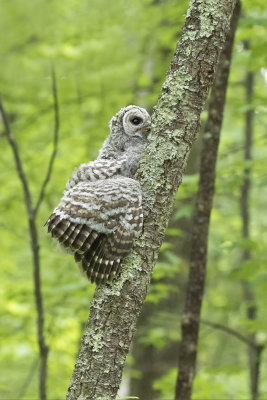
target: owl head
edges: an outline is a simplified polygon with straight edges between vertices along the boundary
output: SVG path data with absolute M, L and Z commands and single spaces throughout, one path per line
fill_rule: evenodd
M 100 152 L 100 157 L 107 158 L 116 158 L 126 151 L 130 148 L 132 149 L 141 150 L 146 142 L 151 125 L 151 118 L 147 111 L 143 108 L 133 105 L 131 105 L 121 109 L 109 122 L 110 131 L 110 135 L 105 142 Z
M 131 105 L 121 110 L 120 111 L 115 118 L 118 118 L 122 124 L 124 132 L 127 136 L 132 137 L 136 136 L 141 138 L 146 137 L 149 131 L 150 131 L 151 121 L 150 115 L 148 113 L 145 109 L 140 107 Z

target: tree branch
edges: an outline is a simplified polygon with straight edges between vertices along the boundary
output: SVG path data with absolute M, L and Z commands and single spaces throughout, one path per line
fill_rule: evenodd
M 241 334 L 237 331 L 233 329 L 223 325 L 219 323 L 214 323 L 210 321 L 203 319 L 201 319 L 200 322 L 201 323 L 211 327 L 225 332 L 235 337 L 246 344 L 247 345 L 253 347 L 255 347 L 255 343 L 245 336 Z
M 32 364 L 25 380 L 21 387 L 18 395 L 17 398 L 18 399 L 22 400 L 25 395 L 27 391 L 29 386 L 31 383 L 33 379 L 35 374 L 36 374 L 36 370 L 38 367 L 39 362 L 39 358 L 36 358 L 32 363 Z
M 256 400 L 259 394 L 259 389 L 258 391 L 260 373 L 261 359 L 262 353 L 266 346 L 265 345 L 256 343 L 253 337 L 248 338 L 238 332 L 237 331 L 218 323 L 214 323 L 203 319 L 200 322 L 206 325 L 225 332 L 235 337 L 249 346 L 250 352 L 254 353 L 253 354 L 253 373 L 251 381 L 251 391 L 252 399 Z
M 27 178 L 23 168 L 17 143 L 11 130 L 6 110 L 5 109 L 1 100 L 0 101 L 0 110 L 3 120 L 7 138 L 12 150 L 19 179 L 21 180 L 28 220 L 29 230 L 31 241 L 31 247 L 33 262 L 33 275 L 35 300 L 37 315 L 37 337 L 39 349 L 40 361 L 39 388 L 39 395 L 41 400 L 46 400 L 47 357 L 48 358 L 49 347 L 46 345 L 44 330 L 44 320 L 43 299 L 41 289 L 40 262 L 39 251 L 39 243 L 38 232 L 36 224 L 36 216 L 45 193 L 45 189 L 51 177 L 53 166 L 57 151 L 59 124 L 59 110 L 57 93 L 56 80 L 54 69 L 52 69 L 52 88 L 54 103 L 55 118 L 54 131 L 54 139 L 53 150 L 50 159 L 46 176 L 41 187 L 40 193 L 35 207 L 33 207 L 32 199 Z
M 23 188 L 24 200 L 28 215 L 32 215 L 33 211 L 32 207 L 32 203 L 30 191 L 27 179 L 25 174 L 20 156 L 19 151 L 16 140 L 11 130 L 9 122 L 7 113 L 0 97 L 0 110 L 2 117 L 4 125 L 5 131 L 5 135 L 7 138 L 12 150 L 16 168 L 17 172 Z
M 40 190 L 39 196 L 35 207 L 34 208 L 34 214 L 37 215 L 39 208 L 44 196 L 46 187 L 49 182 L 50 178 L 51 178 L 54 161 L 56 157 L 58 146 L 58 136 L 60 123 L 59 114 L 58 96 L 57 91 L 57 87 L 56 76 L 55 71 L 53 65 L 51 69 L 52 85 L 53 102 L 54 110 L 54 131 L 53 150 L 51 154 L 46 175 Z
M 152 131 L 149 137 L 148 144 L 143 154 L 136 177 L 140 182 L 143 191 L 144 233 L 136 242 L 134 249 L 122 265 L 121 276 L 110 284 L 97 286 L 89 318 L 82 340 L 79 354 L 67 396 L 67 400 L 88 399 L 92 400 L 115 399 L 120 382 L 124 363 L 144 300 L 167 224 L 177 189 L 180 184 L 190 149 L 199 129 L 201 112 L 206 101 L 209 89 L 212 84 L 220 50 L 224 43 L 235 0 L 207 0 L 203 2 L 191 0 L 182 34 L 180 39 L 157 105 L 152 116 Z

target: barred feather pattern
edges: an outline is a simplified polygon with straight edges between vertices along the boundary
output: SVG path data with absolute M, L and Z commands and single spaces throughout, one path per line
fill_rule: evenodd
M 110 134 L 104 143 L 99 153 L 97 160 L 80 165 L 73 173 L 67 184 L 63 196 L 47 222 L 48 230 L 52 236 L 58 240 L 61 245 L 72 252 L 76 261 L 90 280 L 99 284 L 112 280 L 120 270 L 121 262 L 129 253 L 133 245 L 134 239 L 141 232 L 143 223 L 142 200 L 142 194 L 140 185 L 136 180 L 132 179 L 137 169 L 142 150 L 147 140 L 147 135 L 150 129 L 150 117 L 146 110 L 137 106 L 128 106 L 120 110 L 110 121 Z
M 69 180 L 66 185 L 66 190 L 67 190 L 73 187 L 78 183 L 82 181 L 89 181 L 93 182 L 99 180 L 107 179 L 121 173 L 125 168 L 127 161 L 127 155 L 123 155 L 118 159 L 101 159 L 97 160 L 87 163 L 82 164 L 73 172 L 72 176 Z
M 141 187 L 138 182 L 130 178 L 122 177 L 117 177 L 104 180 L 100 180 L 93 182 L 80 182 L 65 192 L 60 202 L 47 222 L 49 232 L 65 247 L 70 249 L 74 254 L 75 259 L 92 282 L 103 283 L 114 278 L 119 270 L 121 261 L 131 250 L 134 238 L 141 230 L 143 223 Z

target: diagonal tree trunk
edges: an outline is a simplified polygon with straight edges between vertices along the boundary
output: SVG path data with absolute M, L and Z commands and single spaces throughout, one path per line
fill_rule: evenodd
M 221 54 L 214 84 L 211 94 L 208 110 L 208 118 L 205 127 L 203 137 L 203 145 L 200 166 L 200 175 L 196 206 L 196 210 L 193 221 L 192 247 L 191 252 L 189 276 L 186 295 L 185 306 L 182 323 L 182 337 L 179 348 L 178 375 L 175 398 L 177 400 L 190 400 L 192 391 L 196 365 L 198 338 L 201 308 L 205 282 L 207 250 L 210 213 L 211 213 L 214 190 L 216 170 L 216 162 L 223 116 L 233 43 L 239 15 L 240 11 L 240 3 L 238 2 L 235 7 L 231 22 L 231 29 L 223 50 Z
M 111 284 L 97 287 L 91 308 L 89 320 L 83 336 L 80 351 L 66 399 L 110 400 L 115 399 L 120 382 L 123 368 L 135 328 L 137 319 L 144 301 L 172 206 L 177 189 L 180 184 L 190 149 L 199 129 L 201 112 L 207 99 L 208 92 L 212 84 L 221 49 L 224 44 L 229 28 L 229 23 L 236 0 L 191 0 L 184 27 L 160 96 L 152 117 L 152 130 L 147 147 L 143 154 L 140 167 L 136 177 L 140 182 L 143 189 L 144 233 L 136 242 L 134 250 L 125 261 L 120 278 Z

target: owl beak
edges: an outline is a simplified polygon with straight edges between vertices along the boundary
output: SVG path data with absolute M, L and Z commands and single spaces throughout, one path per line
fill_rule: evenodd
M 150 132 L 151 126 L 151 122 L 152 121 L 148 120 L 141 129 L 141 132 L 144 133 L 148 134 Z

